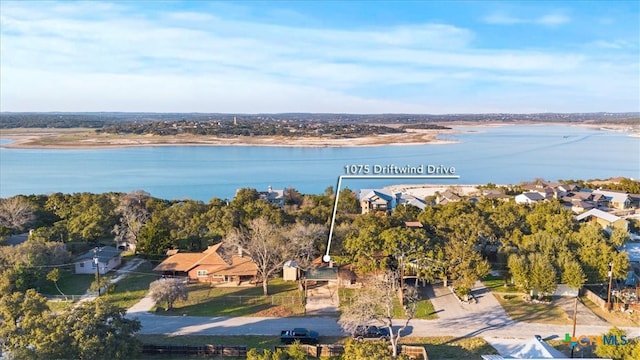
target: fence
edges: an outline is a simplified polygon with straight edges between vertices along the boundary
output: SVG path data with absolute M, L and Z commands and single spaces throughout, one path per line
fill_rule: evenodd
M 66 301 L 75 302 L 79 301 L 82 297 L 84 295 L 65 295 L 67 296 L 59 295 L 46 295 L 47 300 L 52 301 Z
M 144 344 L 141 352 L 148 354 L 181 355 L 212 355 L 229 357 L 247 356 L 247 346 L 202 345 L 196 346 L 174 345 L 162 345 Z
M 340 344 L 322 344 L 318 345 L 300 345 L 308 355 L 316 358 L 323 357 L 321 358 L 339 356 L 344 354 L 344 345 Z M 420 346 L 415 346 L 401 345 L 400 347 L 399 354 L 407 355 L 410 359 L 423 360 L 428 360 L 428 357 L 425 348 Z M 285 349 L 292 345 L 281 345 L 277 346 L 274 346 L 274 350 L 279 349 Z M 390 351 L 393 349 L 389 346 Z
M 278 296 L 274 295 L 266 296 L 232 295 L 226 295 L 218 298 L 223 302 L 227 303 L 243 305 L 269 304 L 274 305 L 303 305 L 303 296 Z M 190 296 L 188 300 L 184 303 L 191 304 L 196 304 L 210 299 L 209 294 L 202 296 Z
M 606 300 L 603 299 L 599 296 L 590 290 L 586 288 L 583 288 L 584 294 L 590 300 L 598 306 L 603 309 L 607 308 L 606 307 Z
M 301 296 L 273 296 L 275 295 L 267 296 L 247 296 L 229 295 L 224 298 L 241 304 L 254 304 L 271 303 L 271 305 L 283 305 L 287 304 L 291 305 L 302 304 L 303 301 Z

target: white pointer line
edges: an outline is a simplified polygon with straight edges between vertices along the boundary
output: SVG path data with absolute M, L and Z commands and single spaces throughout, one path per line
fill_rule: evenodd
M 452 180 L 459 179 L 460 175 L 341 175 L 339 176 L 335 195 L 335 199 L 327 246 L 326 253 L 323 257 L 323 262 L 329 262 L 331 258 L 329 254 L 334 229 L 338 203 L 342 179 L 439 179 Z

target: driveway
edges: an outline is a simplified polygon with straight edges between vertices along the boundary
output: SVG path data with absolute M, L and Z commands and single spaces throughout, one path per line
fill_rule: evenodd
M 306 314 L 313 316 L 324 316 L 322 315 L 330 316 L 338 314 L 338 310 L 339 302 L 337 285 L 333 284 L 322 284 L 311 287 L 307 290 L 307 297 L 305 307 Z

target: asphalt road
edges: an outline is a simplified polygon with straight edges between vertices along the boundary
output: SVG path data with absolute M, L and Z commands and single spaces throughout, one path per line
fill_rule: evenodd
M 506 354 L 516 346 L 525 342 L 537 335 L 547 338 L 554 337 L 563 338 L 565 333 L 573 333 L 572 325 L 557 325 L 516 322 L 510 319 L 489 291 L 479 282 L 473 290 L 478 301 L 474 304 L 460 304 L 446 288 L 436 286 L 430 290 L 430 297 L 439 318 L 435 320 L 412 320 L 404 336 L 429 337 L 429 336 L 482 337 L 494 346 L 501 354 Z M 306 327 L 316 331 L 322 336 L 343 336 L 347 335 L 337 323 L 337 317 L 303 317 L 281 318 L 255 317 L 203 317 L 181 316 L 161 316 L 146 312 L 153 303 L 147 298 L 127 311 L 130 318 L 138 318 L 142 324 L 141 334 L 204 335 L 279 335 L 280 330 L 298 327 Z M 610 329 L 610 325 L 593 325 L 579 324 L 576 330 L 576 335 L 587 335 L 604 333 Z M 640 327 L 626 328 L 629 337 L 640 337 Z M 395 324 L 400 325 L 402 320 L 397 320 Z

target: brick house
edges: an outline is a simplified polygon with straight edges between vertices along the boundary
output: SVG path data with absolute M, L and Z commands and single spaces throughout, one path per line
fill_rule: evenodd
M 209 247 L 203 253 L 177 253 L 170 256 L 153 269 L 155 271 L 170 276 L 187 276 L 189 280 L 209 283 L 213 285 L 220 284 L 233 284 L 237 285 L 254 283 L 257 275 L 257 267 L 250 257 L 246 256 L 241 250 L 226 259 L 220 250 L 222 244 L 220 243 Z

